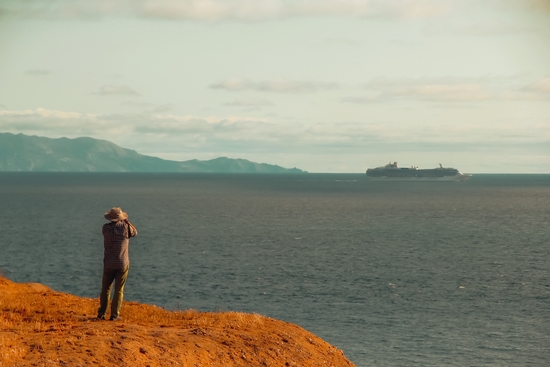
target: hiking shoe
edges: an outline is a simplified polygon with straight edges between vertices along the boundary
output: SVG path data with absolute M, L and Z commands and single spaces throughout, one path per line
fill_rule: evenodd
M 112 317 L 111 316 L 110 321 L 120 321 L 123 319 L 120 317 Z
M 105 318 L 106 320 L 105 315 L 98 315 L 97 318 L 97 320 L 105 320 Z

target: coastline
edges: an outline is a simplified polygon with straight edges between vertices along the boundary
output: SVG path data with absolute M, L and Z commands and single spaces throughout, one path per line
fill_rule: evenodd
M 157 367 L 169 365 L 190 366 L 310 366 L 354 366 L 338 349 L 297 325 L 255 314 L 228 312 L 169 311 L 153 305 L 125 302 L 123 308 L 122 321 L 96 321 L 95 316 L 98 299 L 80 297 L 55 291 L 39 283 L 15 283 L 0 276 L 0 366 L 66 366 L 89 365 L 112 366 L 127 365 Z

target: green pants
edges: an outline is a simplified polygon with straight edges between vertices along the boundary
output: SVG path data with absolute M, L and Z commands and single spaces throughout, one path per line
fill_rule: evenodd
M 102 279 L 102 288 L 100 296 L 100 306 L 98 310 L 98 318 L 104 318 L 107 311 L 113 280 L 115 284 L 114 294 L 111 306 L 111 314 L 110 318 L 113 319 L 118 317 L 122 306 L 124 286 L 128 275 L 129 267 L 125 269 L 110 269 L 104 268 Z

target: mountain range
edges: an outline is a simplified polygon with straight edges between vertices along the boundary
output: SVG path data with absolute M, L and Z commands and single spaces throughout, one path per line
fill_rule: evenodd
M 83 137 L 73 139 L 65 138 L 59 138 L 55 139 L 21 134 L 0 133 L 0 171 L 75 172 L 180 172 L 245 173 L 308 173 L 296 168 L 288 169 L 275 165 L 260 163 L 256 163 L 243 159 L 234 159 L 223 157 L 205 161 L 193 160 L 178 162 L 140 154 L 133 150 L 123 148 L 109 141 Z

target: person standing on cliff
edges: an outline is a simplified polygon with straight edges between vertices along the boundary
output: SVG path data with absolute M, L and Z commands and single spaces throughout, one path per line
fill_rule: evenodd
M 104 238 L 104 266 L 102 280 L 102 288 L 100 296 L 100 306 L 98 310 L 98 319 L 104 320 L 108 306 L 113 280 L 115 285 L 114 294 L 111 306 L 111 311 L 110 320 L 118 320 L 123 300 L 123 292 L 129 269 L 129 258 L 128 251 L 130 238 L 137 235 L 137 230 L 128 220 L 128 215 L 119 207 L 113 207 L 110 211 L 105 213 L 104 217 L 110 222 L 103 225 L 102 231 Z

